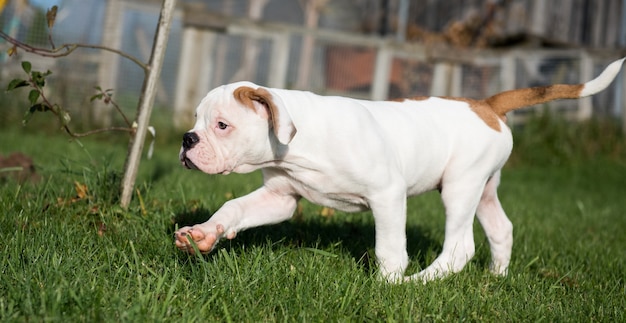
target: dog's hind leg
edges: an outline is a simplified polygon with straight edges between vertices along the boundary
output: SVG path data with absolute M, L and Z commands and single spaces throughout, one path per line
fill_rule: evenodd
M 500 171 L 497 171 L 489 180 L 486 185 L 477 209 L 477 217 L 484 230 L 490 246 L 492 258 L 490 269 L 494 274 L 501 275 L 506 275 L 511 255 L 513 239 L 512 233 L 513 229 L 512 224 L 506 215 L 501 205 L 497 195 L 497 190 L 500 180 Z
M 447 275 L 461 271 L 468 261 L 473 257 L 475 250 L 473 231 L 473 226 L 474 216 L 482 194 L 485 182 L 480 180 L 466 178 L 463 180 L 459 180 L 444 184 L 441 193 L 442 199 L 445 207 L 446 215 L 445 237 L 442 251 L 432 264 L 417 274 L 407 277 L 407 281 L 417 279 L 427 281 L 447 276 Z

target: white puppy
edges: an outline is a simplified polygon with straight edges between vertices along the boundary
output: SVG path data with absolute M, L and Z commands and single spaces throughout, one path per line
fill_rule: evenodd
M 192 240 L 200 252 L 210 252 L 221 238 L 233 239 L 237 232 L 248 228 L 281 222 L 291 218 L 301 197 L 325 206 L 349 212 L 371 209 L 375 220 L 375 251 L 382 276 L 392 282 L 414 279 L 429 280 L 460 271 L 475 253 L 472 223 L 476 214 L 488 238 L 492 255 L 491 270 L 497 274 L 506 274 L 513 244 L 512 225 L 501 206 L 496 192 L 500 179 L 500 170 L 510 155 L 513 143 L 511 133 L 505 122 L 505 114 L 514 109 L 558 99 L 573 99 L 592 95 L 606 88 L 621 70 L 622 59 L 611 63 L 599 77 L 581 85 L 556 85 L 502 92 L 484 100 L 453 98 L 423 97 L 394 101 L 369 101 L 340 97 L 320 96 L 309 92 L 268 88 L 245 82 L 224 85 L 209 92 L 197 108 L 195 127 L 184 135 L 180 158 L 185 167 L 211 174 L 245 173 L 262 168 L 265 185 L 250 194 L 227 202 L 205 223 L 182 228 L 175 233 L 175 244 L 181 250 L 193 253 Z M 406 198 L 431 190 L 439 190 L 445 207 L 446 218 L 445 239 L 442 252 L 430 266 L 409 278 L 403 276 L 409 260 L 406 249 Z

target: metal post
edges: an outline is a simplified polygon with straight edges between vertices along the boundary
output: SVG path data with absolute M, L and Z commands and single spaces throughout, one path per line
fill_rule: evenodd
M 271 72 L 268 77 L 267 83 L 269 87 L 285 88 L 286 86 L 289 59 L 290 41 L 290 35 L 287 33 L 277 33 L 272 38 L 272 54 L 270 60 L 270 70 Z M 299 68 L 303 68 L 302 64 Z
M 385 43 L 378 47 L 374 71 L 372 88 L 371 89 L 371 100 L 384 100 L 388 99 L 388 91 L 390 83 L 390 76 L 392 65 L 393 56 L 392 55 L 392 51 L 388 48 L 388 44 Z
M 123 32 L 123 19 L 121 19 L 123 8 L 123 3 L 119 0 L 108 0 L 105 11 L 103 31 L 101 44 L 111 48 L 121 48 Z M 119 71 L 120 59 L 119 55 L 108 51 L 101 51 L 98 68 L 98 85 L 104 89 L 116 88 L 116 85 Z M 107 127 L 111 125 L 113 107 L 109 104 L 104 104 L 101 100 L 96 100 L 94 104 L 96 108 L 93 109 L 93 120 L 99 125 Z
M 593 79 L 593 60 L 587 52 L 583 51 L 582 50 L 580 58 L 580 76 L 581 82 L 585 82 L 589 80 Z M 582 121 L 587 120 L 591 118 L 593 113 L 593 105 L 591 97 L 586 97 L 578 100 L 577 120 Z
M 500 83 L 501 87 L 497 91 L 504 91 L 513 90 L 516 85 L 516 60 L 517 56 L 516 52 L 510 52 L 502 55 L 500 59 Z M 516 121 L 514 111 L 512 111 L 507 114 L 507 122 L 511 128 L 515 125 Z
M 626 133 L 626 105 L 624 101 L 625 100 L 624 96 L 626 95 L 626 83 L 625 81 L 626 77 L 626 73 L 621 72 L 623 76 L 617 78 L 615 94 L 614 101 L 614 112 L 616 116 L 619 116 L 621 111 L 622 131 Z M 621 18 L 619 36 L 619 47 L 626 47 L 626 0 L 622 0 L 621 13 Z
M 404 42 L 406 38 L 406 31 L 408 19 L 409 0 L 400 0 L 398 8 L 398 24 L 396 38 L 397 42 Z
M 136 132 L 130 142 L 128 155 L 126 160 L 124 176 L 122 182 L 120 204 L 123 208 L 127 208 L 130 203 L 141 157 L 143 147 L 155 97 L 159 77 L 162 67 L 171 24 L 175 7 L 176 0 L 164 0 L 162 6 L 153 46 L 147 73 L 145 77 L 141 96 L 138 103 L 137 120 L 137 127 Z

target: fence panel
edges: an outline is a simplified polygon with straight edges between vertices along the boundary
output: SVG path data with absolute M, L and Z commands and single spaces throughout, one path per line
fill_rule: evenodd
M 206 12 L 183 5 L 176 16 L 163 74 L 157 112 L 167 114 L 173 112 L 179 126 L 188 127 L 195 107 L 207 91 L 221 84 L 239 80 L 249 80 L 265 86 L 302 89 L 329 95 L 341 95 L 367 99 L 389 99 L 414 96 L 432 95 L 483 98 L 504 90 L 557 83 L 582 83 L 598 75 L 606 65 L 621 55 L 619 51 L 589 51 L 581 49 L 561 50 L 529 49 L 494 50 L 462 49 L 433 44 L 400 43 L 390 38 L 322 29 L 311 30 L 299 25 L 264 22 Z M 63 82 L 50 88 L 63 94 L 63 102 L 70 106 L 83 107 L 103 72 L 116 74 L 115 81 L 116 98 L 129 110 L 134 108 L 143 75 L 142 71 L 122 59 L 113 72 L 108 70 L 98 51 L 84 51 L 70 58 L 56 61 L 23 56 L 35 63 L 34 68 L 52 69 Z M 594 116 L 624 116 L 625 86 L 624 82 L 588 99 L 549 103 L 549 108 L 573 119 L 584 119 Z M 151 5 L 120 0 L 123 13 L 120 47 L 142 58 L 142 44 L 151 40 L 152 34 L 140 22 L 152 28 L 159 10 L 151 10 Z M 19 64 L 1 61 L 0 77 L 3 82 L 20 71 Z M 514 112 L 509 119 L 514 123 L 522 123 L 530 112 L 542 111 L 543 106 Z M 301 49 L 306 37 L 315 39 L 309 60 L 303 60 Z M 94 19 L 100 22 L 101 11 L 94 10 Z M 47 35 L 43 34 L 38 41 L 45 44 Z M 84 35 L 94 35 L 94 31 L 85 31 Z M 0 43 L 3 52 L 9 47 Z M 614 1 L 607 5 L 614 8 Z M 90 109 L 79 109 L 81 113 Z

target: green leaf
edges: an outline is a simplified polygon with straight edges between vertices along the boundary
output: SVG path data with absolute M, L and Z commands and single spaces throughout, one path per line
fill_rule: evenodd
M 22 123 L 24 125 L 26 125 L 30 120 L 36 110 L 35 108 L 34 110 L 32 106 L 31 108 L 27 110 L 23 118 Z
M 63 126 L 66 126 L 71 120 L 71 118 L 68 112 L 64 111 L 63 111 L 60 119 Z
M 37 111 L 44 112 L 50 110 L 50 108 L 47 104 L 41 103 L 40 103 L 32 105 L 29 109 L 29 113 L 33 113 Z
M 33 90 L 30 91 L 28 96 L 29 102 L 33 105 L 36 103 L 39 98 L 40 94 L 38 90 L 33 89 Z
M 30 120 L 33 114 L 34 113 L 29 110 L 28 109 L 24 116 L 22 122 L 23 125 L 26 125 Z
M 32 105 L 26 112 L 23 118 L 22 123 L 24 125 L 26 125 L 29 121 L 34 113 L 39 111 L 40 112 L 44 112 L 50 110 L 50 108 L 48 105 L 41 103 L 37 103 L 39 104 Z
M 42 73 L 38 71 L 34 71 L 31 73 L 31 77 L 33 81 L 37 86 L 41 88 L 45 86 L 45 77 L 50 74 L 48 73 Z
M 29 84 L 27 81 L 19 79 L 13 79 L 9 84 L 7 88 L 7 91 L 10 91 L 20 87 L 28 86 Z
M 46 110 L 49 110 L 58 115 L 59 115 L 66 111 L 64 110 L 57 104 L 53 104 L 50 108 L 50 106 L 46 106 L 49 108 Z
M 23 69 L 27 74 L 31 72 L 31 67 L 32 69 L 31 63 L 27 61 L 23 61 L 21 64 L 21 65 Z
M 90 99 L 90 102 L 93 102 L 95 100 L 102 100 L 103 96 L 103 94 L 95 94 L 97 95 L 93 95 Z

